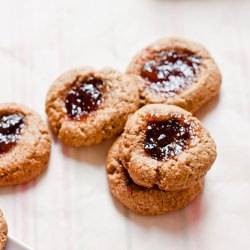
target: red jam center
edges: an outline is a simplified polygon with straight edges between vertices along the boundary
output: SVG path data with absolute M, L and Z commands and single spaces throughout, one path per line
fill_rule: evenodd
M 0 117 L 0 154 L 8 152 L 16 143 L 17 142 L 24 127 L 24 119 L 23 115 L 19 114 L 1 114 Z
M 143 67 L 141 71 L 141 76 L 147 80 L 147 84 L 150 90 L 168 96 L 172 96 L 179 92 L 191 84 L 194 77 L 195 77 L 199 70 L 201 59 L 192 53 L 190 52 L 178 52 L 174 50 L 168 51 L 163 51 L 153 54 L 152 59 L 146 62 Z
M 95 78 L 91 76 L 84 80 L 77 79 L 72 86 L 68 91 L 66 95 L 65 103 L 68 117 L 74 120 L 80 120 L 84 118 L 92 112 L 96 111 L 102 102 L 103 100 L 103 94 L 104 88 L 103 81 L 100 79 Z
M 190 147 L 190 143 L 191 139 L 197 136 L 198 126 L 194 121 L 189 121 L 185 116 L 178 114 L 172 114 L 169 118 L 165 119 L 159 119 L 152 117 L 147 123 L 145 136 L 144 143 L 144 151 L 154 159 L 159 160 L 166 160 L 172 158 L 179 155 L 186 149 Z

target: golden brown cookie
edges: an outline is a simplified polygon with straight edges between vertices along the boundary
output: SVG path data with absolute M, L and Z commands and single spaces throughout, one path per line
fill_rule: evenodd
M 7 103 L 5 104 L 0 104 L 0 186 L 15 185 L 30 181 L 39 175 L 46 169 L 50 154 L 51 146 L 47 125 L 36 112 L 22 105 L 11 103 Z
M 8 229 L 6 221 L 3 216 L 1 209 L 0 212 L 0 250 L 4 250 L 7 242 L 7 237 Z
M 84 67 L 66 72 L 55 81 L 48 92 L 46 104 L 46 111 L 50 125 L 54 133 L 65 143 L 77 147 L 82 146 L 86 146 L 99 143 L 112 137 L 121 132 L 129 115 L 137 110 L 139 105 L 139 97 L 137 85 L 138 77 L 130 75 L 123 75 L 113 69 L 107 68 L 98 71 L 90 67 Z
M 140 109 L 128 119 L 124 129 L 122 142 L 120 144 L 120 150 L 122 165 L 127 169 L 130 176 L 136 184 L 150 188 L 156 185 L 161 189 L 165 190 L 174 191 L 185 189 L 195 184 L 204 177 L 207 172 L 211 167 L 216 158 L 216 146 L 208 131 L 204 128 L 199 120 L 183 109 L 173 105 L 157 104 L 149 104 Z
M 203 185 L 203 180 L 201 180 L 193 186 L 187 189 L 175 192 L 176 191 L 166 191 L 162 190 L 155 186 L 149 189 L 138 185 L 133 182 L 125 168 L 123 166 L 120 160 L 119 144 L 123 140 L 121 136 L 113 145 L 109 151 L 107 159 L 107 174 L 109 186 L 112 193 L 117 199 L 127 207 L 137 213 L 144 215 L 157 215 L 166 213 L 178 209 L 185 207 L 199 194 L 202 189 Z
M 138 53 L 132 60 L 127 69 L 127 73 L 135 74 L 141 78 L 139 82 L 139 88 L 141 104 L 156 103 L 162 103 L 176 105 L 181 107 L 193 113 L 198 110 L 201 106 L 214 96 L 218 94 L 221 83 L 221 74 L 214 60 L 209 53 L 201 44 L 188 40 L 180 38 L 164 38 L 150 45 Z

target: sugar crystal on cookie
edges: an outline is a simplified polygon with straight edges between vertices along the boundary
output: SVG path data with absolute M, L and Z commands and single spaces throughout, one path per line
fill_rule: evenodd
M 86 80 L 82 80 L 79 78 L 74 82 L 72 86 L 68 91 L 66 95 L 65 103 L 68 117 L 74 120 L 81 120 L 81 119 L 86 117 L 89 113 L 96 111 L 102 102 L 103 101 L 103 97 L 104 85 L 102 80 L 89 76 Z
M 145 136 L 144 145 L 144 149 L 146 153 L 150 155 L 153 159 L 160 160 L 166 160 L 172 158 L 179 155 L 186 149 L 190 146 L 191 139 L 197 136 L 198 129 L 198 125 L 193 121 L 189 120 L 186 116 L 178 114 L 171 114 L 166 118 L 164 117 L 150 116 L 147 122 Z
M 168 96 L 172 96 L 179 92 L 191 84 L 193 79 L 198 73 L 201 60 L 199 57 L 188 51 L 167 50 L 154 53 L 151 59 L 146 62 L 143 66 L 141 70 L 141 76 L 147 80 L 147 87 L 152 91 Z
M 18 114 L 1 114 L 0 117 L 0 154 L 8 152 L 11 148 L 15 145 L 19 138 L 22 130 L 24 127 L 24 118 L 22 114 L 16 113 Z

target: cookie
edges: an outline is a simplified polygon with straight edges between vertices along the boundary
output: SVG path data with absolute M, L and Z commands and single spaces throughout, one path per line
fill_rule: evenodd
M 203 185 L 203 180 L 201 180 L 190 188 L 175 192 L 176 191 L 165 191 L 160 189 L 156 186 L 150 188 L 146 188 L 138 185 L 133 182 L 129 175 L 127 171 L 123 166 L 120 160 L 119 144 L 123 141 L 121 136 L 112 146 L 108 153 L 107 162 L 107 176 L 110 189 L 112 193 L 120 202 L 133 211 L 140 214 L 145 215 L 157 215 L 166 213 L 185 207 L 199 194 L 202 189 Z
M 85 146 L 96 144 L 109 139 L 123 131 L 125 123 L 130 114 L 136 111 L 139 106 L 139 94 L 137 85 L 138 77 L 130 75 L 123 75 L 113 69 L 107 68 L 98 71 L 90 67 L 85 67 L 69 71 L 60 76 L 52 85 L 48 93 L 46 103 L 46 111 L 50 125 L 54 133 L 66 144 L 71 145 L 76 147 Z
M 0 186 L 15 185 L 30 181 L 42 173 L 46 169 L 50 154 L 51 146 L 47 125 L 36 112 L 22 105 L 11 103 L 7 103 L 5 104 L 0 104 Z
M 163 190 L 175 191 L 185 189 L 191 187 L 203 178 L 214 162 L 216 158 L 216 146 L 208 131 L 202 126 L 201 122 L 190 113 L 185 110 L 173 105 L 157 104 L 150 104 L 141 108 L 132 116 L 128 120 L 124 128 L 123 139 L 120 145 L 120 151 L 122 164 L 127 169 L 130 176 L 136 184 L 149 188 L 151 188 L 156 185 Z
M 180 38 L 164 38 L 150 45 L 138 53 L 132 60 L 127 69 L 127 73 L 131 73 L 140 77 L 139 86 L 141 105 L 153 103 L 162 103 L 176 105 L 181 107 L 193 113 L 197 111 L 200 107 L 213 97 L 218 94 L 221 83 L 221 74 L 214 60 L 209 53 L 201 44 L 188 40 Z
M 8 229 L 6 221 L 3 216 L 1 209 L 0 212 L 0 250 L 4 250 L 7 242 L 7 237 Z

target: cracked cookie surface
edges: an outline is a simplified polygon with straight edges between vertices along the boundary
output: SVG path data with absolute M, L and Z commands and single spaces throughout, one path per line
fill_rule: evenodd
M 46 103 L 46 111 L 50 125 L 54 133 L 66 144 L 77 147 L 96 144 L 109 139 L 118 134 L 123 130 L 126 121 L 130 114 L 134 113 L 139 108 L 139 96 L 137 84 L 140 78 L 130 75 L 122 74 L 111 68 L 105 68 L 98 71 L 90 67 L 84 67 L 69 71 L 60 76 L 52 85 L 48 93 Z
M 0 186 L 16 185 L 30 181 L 42 173 L 46 168 L 49 160 L 51 148 L 51 142 L 49 132 L 46 124 L 36 112 L 22 105 L 11 103 L 4 104 L 0 104 L 0 129 L 1 138 L 0 143 L 1 144 L 0 151 Z
M 203 179 L 202 179 L 190 188 L 179 191 L 166 191 L 162 190 L 155 186 L 150 188 L 146 188 L 138 185 L 133 182 L 129 175 L 127 171 L 123 166 L 120 160 L 119 144 L 122 143 L 123 138 L 119 137 L 109 150 L 107 160 L 107 176 L 110 189 L 111 192 L 120 202 L 133 211 L 142 215 L 157 215 L 166 213 L 185 207 L 199 194 L 203 187 Z
M 219 91 L 221 83 L 221 74 L 214 60 L 210 54 L 201 44 L 182 38 L 163 38 L 140 51 L 131 61 L 127 69 L 127 73 L 133 74 L 140 77 L 139 86 L 140 97 L 141 105 L 152 103 L 164 103 L 179 106 L 193 113 L 197 111 L 200 107 L 213 97 L 217 95 Z
M 196 184 L 199 180 L 203 178 L 214 162 L 216 158 L 216 146 L 208 131 L 202 126 L 201 122 L 190 113 L 185 110 L 173 105 L 157 104 L 150 104 L 143 107 L 133 114 L 128 120 L 126 124 L 122 135 L 123 139 L 120 144 L 120 156 L 122 164 L 127 170 L 130 176 L 136 184 L 149 188 L 156 185 L 163 190 L 176 191 L 188 188 Z M 147 138 L 148 130 L 151 134 L 151 138 Z M 152 127 L 152 122 L 159 125 Z

